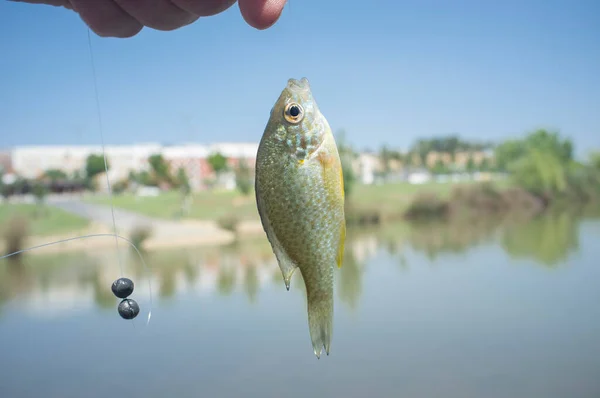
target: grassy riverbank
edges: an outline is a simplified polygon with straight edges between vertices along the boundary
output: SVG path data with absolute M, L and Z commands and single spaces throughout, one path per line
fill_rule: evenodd
M 254 195 L 243 196 L 236 191 L 207 191 L 193 194 L 189 211 L 185 214 L 185 218 L 205 220 L 217 220 L 225 216 L 235 216 L 240 219 L 245 220 L 254 219 L 258 217 Z M 179 192 L 173 191 L 161 192 L 158 196 L 142 197 L 131 194 L 114 195 L 113 201 L 115 207 L 127 210 L 148 216 L 163 219 L 173 219 L 181 217 L 182 196 Z M 106 195 L 98 195 L 84 199 L 89 203 L 110 206 L 110 197 Z
M 458 183 L 431 183 L 423 184 L 393 183 L 378 185 L 356 185 L 347 201 L 349 223 L 353 223 L 354 219 L 366 215 L 375 215 L 382 219 L 389 219 L 400 218 L 414 199 L 422 192 L 431 192 L 442 198 L 446 198 Z M 247 196 L 243 196 L 236 191 L 208 191 L 193 194 L 190 208 L 185 218 L 208 220 L 219 220 L 227 217 L 236 219 L 240 221 L 249 221 L 258 220 L 258 214 L 253 192 Z M 140 197 L 130 194 L 119 195 L 113 198 L 115 207 L 124 209 L 145 215 L 165 219 L 177 218 L 181 213 L 182 196 L 176 192 L 165 192 L 155 197 Z M 97 204 L 110 205 L 110 198 L 104 195 L 87 198 L 87 202 Z M 507 182 L 501 181 L 494 184 L 501 188 L 507 186 Z M 474 184 L 467 182 L 459 184 L 467 186 Z
M 89 226 L 88 220 L 59 209 L 48 206 L 40 206 L 33 204 L 20 204 L 4 203 L 0 205 L 0 232 L 4 233 L 9 226 L 12 220 L 16 218 L 26 220 L 28 233 L 37 236 L 46 236 L 71 233 L 85 228 Z

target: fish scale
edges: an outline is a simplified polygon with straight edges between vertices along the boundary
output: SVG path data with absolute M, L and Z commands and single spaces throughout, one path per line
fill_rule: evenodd
M 300 269 L 306 288 L 309 331 L 315 355 L 319 358 L 323 348 L 329 355 L 333 324 L 333 275 L 334 265 L 342 265 L 345 237 L 345 226 L 343 180 L 341 164 L 334 138 L 328 123 L 315 102 L 307 78 L 299 80 L 290 79 L 273 107 L 257 152 L 255 186 L 257 205 L 262 224 L 282 272 L 285 284 L 288 291 L 291 278 L 296 269 Z M 295 109 L 297 116 L 290 113 L 291 106 Z

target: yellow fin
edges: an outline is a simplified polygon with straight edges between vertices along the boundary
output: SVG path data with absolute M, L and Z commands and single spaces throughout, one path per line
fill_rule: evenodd
M 340 176 L 341 194 L 343 199 L 345 199 L 344 182 L 343 173 L 343 169 L 340 165 L 339 169 L 340 173 L 339 172 Z
M 340 232 L 340 241 L 338 247 L 338 251 L 336 259 L 337 264 L 338 268 L 341 268 L 343 262 L 345 245 L 346 231 L 346 224 L 343 220 Z
M 318 154 L 317 158 L 322 167 L 323 179 L 327 184 L 329 189 L 329 200 L 338 201 L 341 195 L 342 206 L 345 198 L 344 190 L 343 171 L 339 158 L 325 151 L 323 151 Z M 343 262 L 346 233 L 346 224 L 344 218 L 340 227 L 340 238 L 338 246 L 338 252 L 336 256 L 336 261 L 338 268 L 341 268 Z M 339 184 L 335 183 L 335 178 L 339 178 Z

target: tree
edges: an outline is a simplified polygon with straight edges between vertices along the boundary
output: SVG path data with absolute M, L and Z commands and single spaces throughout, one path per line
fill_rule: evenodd
M 155 187 L 159 185 L 154 174 L 152 174 L 146 170 L 143 170 L 138 173 L 130 172 L 129 177 L 130 181 L 134 182 L 143 186 Z
M 218 175 L 220 175 L 223 171 L 227 170 L 227 158 L 220 153 L 217 152 L 210 155 L 207 160 L 214 172 Z
M 110 169 L 110 165 L 107 160 L 105 168 L 105 161 L 103 155 L 94 154 L 90 154 L 86 159 L 85 172 L 86 172 L 85 183 L 88 189 L 95 190 L 96 188 L 94 178 L 98 175 L 105 172 Z
M 454 162 L 456 153 L 459 149 L 461 145 L 461 142 L 457 135 L 451 135 L 440 140 L 440 151 L 446 153 L 450 154 L 452 162 L 453 160 Z
M 126 178 L 122 178 L 112 184 L 112 193 L 116 195 L 120 195 L 128 189 L 130 181 Z
M 189 195 L 191 192 L 191 188 L 190 184 L 189 179 L 185 170 L 183 167 L 180 167 L 177 172 L 176 181 L 177 186 L 180 188 L 181 192 L 185 195 Z
M 419 157 L 422 166 L 426 166 L 427 158 L 428 154 L 432 151 L 432 144 L 430 140 L 418 140 L 416 144 L 412 150 L 412 152 L 417 154 Z
M 510 172 L 514 180 L 524 188 L 537 195 L 548 197 L 566 193 L 569 186 L 570 177 L 575 165 L 572 156 L 573 147 L 571 141 L 567 139 L 561 140 L 558 133 L 544 130 L 538 130 L 531 133 L 521 140 L 511 140 L 500 145 L 496 148 L 497 164 Z
M 466 171 L 471 174 L 475 172 L 476 168 L 476 165 L 474 159 L 473 154 L 469 154 L 469 156 L 466 165 Z
M 525 149 L 522 140 L 507 140 L 496 147 L 494 151 L 494 155 L 496 162 L 497 167 L 499 171 L 507 171 L 509 164 L 514 162 L 525 154 Z
M 105 169 L 104 155 L 92 154 L 87 157 L 85 169 L 87 178 L 92 179 L 97 175 L 106 171 L 110 169 L 110 164 L 107 160 Z
M 157 183 L 166 183 L 170 184 L 174 181 L 171 175 L 170 176 L 169 166 L 161 154 L 154 154 L 149 157 L 148 160 L 153 173 L 156 179 Z
M 600 151 L 596 151 L 596 152 L 591 153 L 589 157 L 589 163 L 590 167 L 591 167 L 597 171 L 600 171 Z
M 405 155 L 403 164 L 406 166 L 411 167 L 415 165 L 415 158 L 417 155 L 416 153 L 411 150 L 409 150 Z
M 32 188 L 32 192 L 35 198 L 36 202 L 38 206 L 36 213 L 41 213 L 45 200 L 47 193 L 47 188 L 41 181 L 37 181 L 33 184 Z
M 478 166 L 478 169 L 482 172 L 488 172 L 491 170 L 491 166 L 489 158 L 485 157 L 484 157 Z
M 67 180 L 68 178 L 67 174 L 63 171 L 58 169 L 49 169 L 44 172 L 44 176 L 50 180 L 51 182 L 62 181 Z
M 449 172 L 448 168 L 445 164 L 441 158 L 438 158 L 434 166 L 432 167 L 431 172 L 434 174 L 445 174 Z
M 558 132 L 550 132 L 544 129 L 540 129 L 526 136 L 525 142 L 526 146 L 536 148 L 551 153 L 564 163 L 573 160 L 572 154 L 573 154 L 573 143 L 568 139 L 561 140 Z
M 244 160 L 242 159 L 239 163 L 235 170 L 236 186 L 241 193 L 245 196 L 249 194 L 252 190 L 253 183 L 250 169 Z
M 12 194 L 12 189 L 10 185 L 6 184 L 3 183 L 5 182 L 0 182 L 0 193 L 4 199 L 4 200 L 8 200 Z
M 188 214 L 191 204 L 192 197 L 191 194 L 191 186 L 186 172 L 184 168 L 180 167 L 177 172 L 176 181 L 182 195 L 181 208 L 181 214 Z
M 392 151 L 386 146 L 388 145 L 383 145 L 380 151 L 380 153 L 379 157 L 383 167 L 383 172 L 384 176 L 388 175 L 390 171 L 390 163 L 392 159 Z

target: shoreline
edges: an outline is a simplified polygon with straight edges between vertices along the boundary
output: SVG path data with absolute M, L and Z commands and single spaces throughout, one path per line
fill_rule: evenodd
M 24 250 L 32 248 L 25 253 L 29 254 L 38 255 L 49 253 L 55 254 L 91 250 L 97 250 L 115 247 L 114 230 L 98 224 L 92 224 L 88 228 L 69 234 L 61 234 L 45 236 L 30 236 L 25 238 Z M 193 231 L 194 227 L 204 227 L 209 226 L 216 231 L 210 234 L 199 234 L 187 233 L 174 236 L 148 237 L 143 243 L 143 250 L 148 252 L 168 248 L 174 248 L 195 246 L 202 247 L 211 247 L 232 244 L 235 240 L 235 234 L 218 227 L 217 223 L 212 221 L 202 221 L 190 219 L 186 219 L 179 221 L 182 227 Z M 259 236 L 264 233 L 260 221 L 245 221 L 240 223 L 237 234 L 241 239 Z M 108 236 L 89 237 L 80 239 L 75 239 L 80 236 L 94 235 L 95 234 L 112 234 Z M 0 253 L 5 254 L 5 242 L 0 240 Z M 127 242 L 119 239 L 119 248 L 130 246 Z M 67 239 L 73 239 L 66 242 L 57 243 L 43 247 L 39 246 Z M 125 238 L 130 239 L 129 233 L 118 233 Z
M 507 187 L 484 184 L 457 185 L 446 191 L 439 191 L 424 189 L 411 194 L 405 193 L 397 194 L 385 208 L 348 201 L 346 209 L 346 223 L 349 228 L 363 228 L 397 222 L 411 224 L 446 222 L 461 220 L 468 222 L 479 220 L 516 217 L 522 219 L 529 219 L 557 209 L 580 209 L 586 207 L 590 202 L 574 200 L 563 202 L 549 203 L 521 188 L 511 186 Z M 146 225 L 142 224 L 124 229 L 118 230 L 120 236 L 132 241 L 142 241 L 138 248 L 147 252 L 188 247 L 217 247 L 252 238 L 262 237 L 266 238 L 259 218 L 236 220 L 230 223 L 231 228 L 221 219 L 214 220 L 190 218 L 183 218 L 176 221 L 155 219 Z M 21 246 L 27 248 L 35 247 L 30 254 L 74 252 L 109 249 L 115 249 L 113 229 L 105 224 L 91 222 L 87 228 L 75 230 L 69 234 L 60 234 L 40 236 L 25 236 Z M 100 237 L 76 239 L 79 235 L 108 234 Z M 4 238 L 0 242 L 0 253 L 5 253 L 6 244 Z M 61 240 L 70 240 L 43 247 L 37 247 Z M 120 239 L 119 248 L 130 245 Z M 393 211 L 389 204 L 394 204 Z M 149 228 L 145 234 L 144 228 Z

